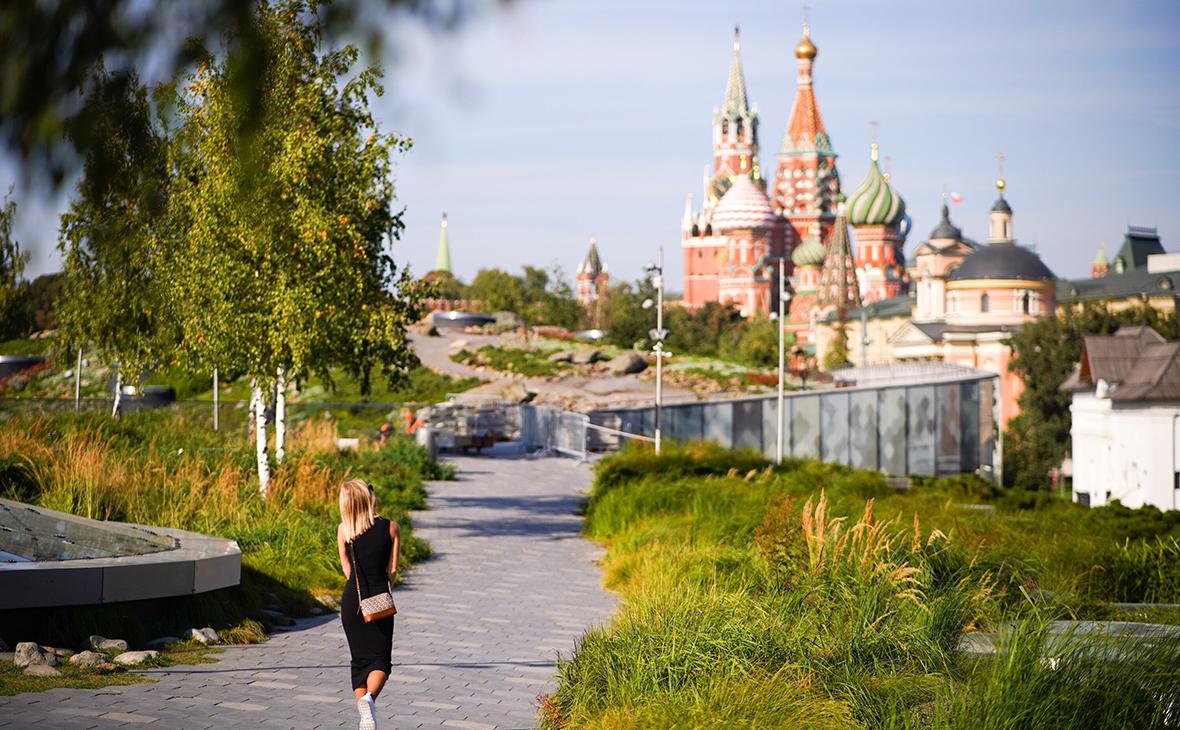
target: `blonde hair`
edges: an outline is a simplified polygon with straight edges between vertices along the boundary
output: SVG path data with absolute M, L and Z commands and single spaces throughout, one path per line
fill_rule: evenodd
M 346 542 L 350 542 L 370 528 L 374 520 L 374 496 L 372 490 L 364 480 L 358 479 L 351 479 L 343 483 L 340 488 L 339 505 L 344 538 Z

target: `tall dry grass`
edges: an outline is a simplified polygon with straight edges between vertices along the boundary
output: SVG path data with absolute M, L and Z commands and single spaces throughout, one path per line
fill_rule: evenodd
M 260 497 L 254 472 L 252 450 L 239 433 L 217 433 L 192 426 L 179 411 L 132 413 L 117 421 L 98 415 L 70 415 L 7 420 L 0 430 L 0 496 L 92 518 L 177 528 L 235 539 L 243 551 L 243 586 L 226 601 L 239 604 L 238 616 L 248 614 L 267 602 L 284 601 L 295 614 L 309 609 L 315 595 L 338 592 L 344 584 L 335 547 L 338 485 L 349 476 L 362 476 L 375 486 L 384 516 L 400 521 L 403 531 L 403 562 L 406 566 L 430 553 L 426 545 L 413 537 L 408 510 L 424 506 L 423 479 L 446 477 L 448 471 L 429 460 L 413 442 L 399 437 L 383 448 L 370 447 L 351 454 L 337 451 L 334 421 L 314 418 L 295 427 L 286 461 L 274 471 L 267 499 Z

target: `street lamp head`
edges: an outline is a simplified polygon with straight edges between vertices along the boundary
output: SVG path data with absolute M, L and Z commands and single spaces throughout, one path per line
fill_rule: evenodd
M 654 301 L 650 298 L 646 298 L 642 303 L 642 309 L 651 309 L 654 305 Z

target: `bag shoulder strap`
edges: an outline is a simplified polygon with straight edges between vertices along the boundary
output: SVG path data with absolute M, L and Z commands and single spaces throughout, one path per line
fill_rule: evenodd
M 353 567 L 354 584 L 356 588 L 358 597 L 358 611 L 359 609 L 359 602 L 363 600 L 360 588 L 361 573 L 358 562 L 355 555 L 355 551 L 354 540 L 348 542 L 351 554 Z M 366 580 L 366 590 L 369 588 Z

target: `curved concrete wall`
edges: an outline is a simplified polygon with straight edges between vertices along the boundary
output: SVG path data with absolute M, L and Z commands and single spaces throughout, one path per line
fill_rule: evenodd
M 0 564 L 0 609 L 20 609 L 72 605 L 86 605 L 196 594 L 236 585 L 240 582 L 241 552 L 235 541 L 174 529 L 98 521 L 1 499 L 3 508 L 30 510 L 39 516 L 59 520 L 62 525 L 83 523 L 95 530 L 136 530 L 173 541 L 176 547 L 149 553 L 65 560 L 28 560 L 16 552 L 9 552 Z

